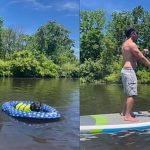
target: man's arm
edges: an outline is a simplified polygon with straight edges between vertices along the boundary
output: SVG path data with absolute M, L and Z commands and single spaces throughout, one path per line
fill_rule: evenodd
M 131 51 L 134 56 L 141 61 L 147 66 L 150 67 L 150 62 L 143 54 L 138 48 L 136 44 L 132 44 L 130 48 L 131 48 Z

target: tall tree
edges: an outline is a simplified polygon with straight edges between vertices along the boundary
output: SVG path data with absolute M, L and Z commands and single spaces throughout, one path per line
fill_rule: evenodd
M 80 61 L 83 63 L 86 59 L 91 58 L 93 60 L 94 60 L 100 57 L 102 49 L 102 42 L 101 42 L 104 36 L 103 31 L 105 20 L 104 12 L 100 10 L 96 11 L 81 11 L 80 16 L 81 14 L 80 27 Z
M 115 52 L 116 56 L 120 57 L 121 53 L 121 46 L 126 37 L 125 36 L 124 32 L 126 28 L 131 27 L 135 27 L 139 32 L 139 39 L 138 43 L 140 47 L 144 48 L 143 46 L 150 48 L 149 39 L 149 34 L 147 34 L 150 30 L 150 22 L 149 24 L 150 17 L 150 13 L 146 11 L 144 11 L 144 8 L 140 6 L 137 6 L 131 11 L 115 12 L 112 15 L 112 20 L 109 24 L 107 30 L 108 33 L 112 35 L 112 36 L 116 42 L 117 46 L 117 48 Z
M 57 61 L 57 57 L 62 54 L 66 53 L 66 52 L 74 54 L 73 53 L 72 47 L 74 46 L 74 42 L 70 39 L 69 35 L 70 33 L 64 26 L 60 25 L 59 26 L 56 22 L 52 22 L 50 21 L 45 25 L 41 26 L 37 31 L 35 35 L 36 39 L 36 43 L 37 47 L 38 50 L 43 52 L 47 55 L 51 57 L 55 62 L 55 63 L 59 63 Z
M 3 21 L 1 17 L 0 20 L 0 57 L 2 58 L 3 45 L 2 44 L 2 37 L 3 25 Z
M 18 29 L 6 28 L 2 30 L 2 54 L 3 58 L 8 58 L 14 51 L 18 51 L 21 50 L 26 49 L 27 45 L 29 45 L 30 42 L 31 44 L 30 40 L 31 40 L 29 35 L 25 35 L 22 31 Z

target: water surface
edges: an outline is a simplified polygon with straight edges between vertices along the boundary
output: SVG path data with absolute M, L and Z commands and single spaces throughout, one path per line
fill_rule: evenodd
M 1 112 L 0 117 L 0 150 L 59 150 L 57 149 L 66 150 L 75 150 L 79 149 L 79 87 L 78 80 L 58 79 L 4 79 L 0 78 L 0 96 L 1 104 L 6 101 L 15 100 L 33 100 L 48 104 L 56 109 L 60 112 L 62 117 L 61 120 L 55 122 L 37 123 L 30 121 L 31 122 L 23 121 L 19 121 L 7 115 L 3 112 Z
M 81 85 L 80 90 L 80 115 L 88 115 L 97 114 L 110 113 L 121 112 L 125 101 L 122 85 L 112 84 L 103 84 L 101 85 Z M 149 150 L 150 148 L 150 131 L 148 130 L 146 131 L 139 131 L 141 132 L 133 131 L 129 131 L 116 134 L 105 134 L 89 135 L 91 134 L 80 135 L 80 149 L 83 150 L 136 150 Z M 136 100 L 135 101 L 136 103 L 134 107 L 134 111 L 149 110 L 150 110 L 150 85 L 139 85 L 138 90 L 138 94 L 139 94 Z

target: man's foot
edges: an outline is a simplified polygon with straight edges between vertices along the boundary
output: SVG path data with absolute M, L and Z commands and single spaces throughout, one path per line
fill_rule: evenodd
M 129 116 L 131 117 L 124 117 L 124 121 L 126 121 L 136 122 L 140 121 L 136 118 Z

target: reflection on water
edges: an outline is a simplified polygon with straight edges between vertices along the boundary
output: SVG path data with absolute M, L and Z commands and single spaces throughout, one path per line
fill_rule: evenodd
M 111 84 L 107 85 L 103 84 L 105 85 L 89 85 L 81 86 L 80 89 L 80 115 L 96 114 L 101 113 L 108 113 L 121 112 L 124 101 L 124 95 L 122 85 Z M 98 134 L 94 135 L 86 134 L 80 135 L 80 149 L 83 150 L 99 150 L 103 149 L 110 150 L 141 150 L 141 149 L 145 150 L 149 150 L 150 148 L 150 130 L 146 130 L 148 131 L 133 131 L 123 132 L 116 134 Z M 150 110 L 150 86 L 148 85 L 139 85 L 139 90 L 138 88 L 139 94 L 134 109 L 136 111 L 146 110 Z
M 122 85 L 110 84 L 106 85 L 106 84 L 102 85 L 91 85 L 81 86 L 80 89 L 80 115 L 94 114 L 103 113 L 111 113 L 120 112 L 122 109 L 125 98 L 124 99 L 124 94 L 123 90 Z M 150 86 L 148 85 L 139 85 L 138 92 L 138 98 L 136 99 L 136 103 L 134 109 L 135 111 L 148 110 L 150 109 L 150 105 L 146 105 L 150 103 Z
M 57 150 L 59 149 L 64 150 L 75 150 L 79 148 L 79 91 L 79 87 L 78 80 L 54 79 L 50 80 L 46 79 L 0 79 L 0 94 L 1 104 L 6 101 L 15 100 L 33 100 L 40 101 L 44 103 L 48 104 L 55 108 L 61 113 L 62 117 L 59 121 L 54 122 L 36 123 L 24 121 L 20 121 L 8 116 L 3 112 L 1 112 L 0 119 L 0 150 L 25 150 L 29 149 L 36 150 L 50 150 L 48 149 Z
M 81 135 L 80 139 L 81 143 L 80 148 L 82 150 L 99 150 L 103 149 L 110 150 L 141 150 L 141 149 L 145 150 L 149 150 L 150 148 L 150 131 L 142 131 L 138 132 L 130 131 L 128 132 L 127 132 L 116 134 L 106 134 L 100 135 L 102 134 L 92 135 Z

